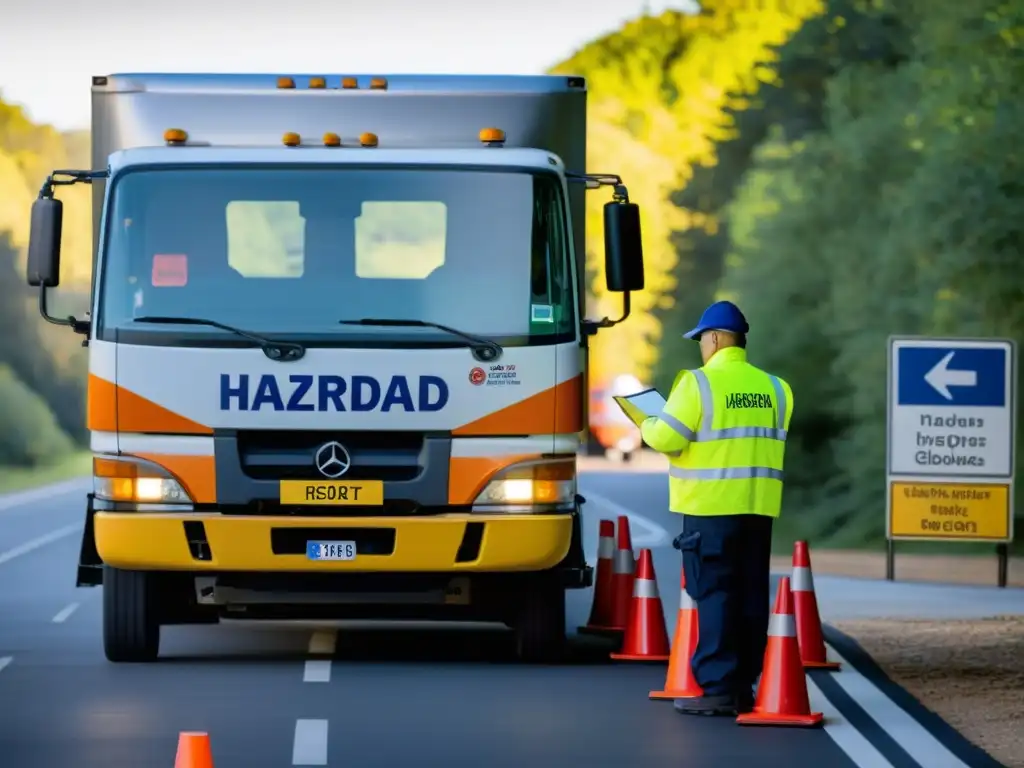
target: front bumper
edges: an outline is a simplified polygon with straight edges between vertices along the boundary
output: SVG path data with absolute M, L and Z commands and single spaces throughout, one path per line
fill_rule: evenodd
M 137 512 L 97 512 L 92 516 L 97 558 L 107 565 L 126 570 L 215 572 L 382 572 L 415 573 L 536 572 L 563 566 L 582 571 L 588 583 L 589 570 L 579 548 L 579 513 L 556 515 L 483 515 L 455 514 L 424 517 L 303 517 L 235 516 L 196 513 L 164 514 Z M 358 555 L 354 561 L 310 561 L 305 552 L 306 540 L 355 540 Z

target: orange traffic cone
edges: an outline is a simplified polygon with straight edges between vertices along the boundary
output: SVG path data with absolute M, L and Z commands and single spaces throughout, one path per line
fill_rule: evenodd
M 617 522 L 617 546 L 613 566 L 612 609 L 609 628 L 620 632 L 625 630 L 629 621 L 633 597 L 636 562 L 634 557 L 628 516 L 619 516 Z
M 640 553 L 632 598 L 632 606 L 620 653 L 611 653 L 611 658 L 617 660 L 642 661 L 667 661 L 670 657 L 670 650 L 663 610 L 654 571 L 651 550 L 643 549 Z
M 209 735 L 204 732 L 180 732 L 174 768 L 214 768 L 213 760 L 211 751 Z
M 736 723 L 743 725 L 761 725 L 818 726 L 824 721 L 822 713 L 811 713 L 806 683 L 797 640 L 792 596 L 789 577 L 781 577 L 770 622 L 762 672 L 753 711 L 737 716 Z
M 612 520 L 601 520 L 599 524 L 599 536 L 597 562 L 592 609 L 586 626 L 578 628 L 580 632 L 608 630 L 612 614 L 613 582 L 613 564 L 615 549 L 615 528 Z
M 696 605 L 685 589 L 685 572 L 681 572 L 680 588 L 680 602 L 664 690 L 650 692 L 649 698 L 656 700 L 668 700 L 695 697 L 703 695 L 703 689 L 697 684 L 692 671 L 691 662 L 698 638 L 698 617 Z
M 820 617 L 815 593 L 808 545 L 806 541 L 797 541 L 794 546 L 793 559 L 792 587 L 798 643 L 801 655 L 802 663 L 805 668 L 816 668 L 836 670 L 840 669 L 840 664 L 828 661 L 822 631 Z

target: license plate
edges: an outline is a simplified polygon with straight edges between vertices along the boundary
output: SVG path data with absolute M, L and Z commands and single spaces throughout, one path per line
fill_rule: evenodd
M 350 561 L 356 559 L 356 544 L 352 541 L 308 541 L 307 546 L 307 557 L 311 560 L 344 561 Z
M 280 503 L 291 505 L 312 505 L 335 506 L 351 505 L 368 506 L 383 506 L 383 481 L 309 481 L 287 480 L 280 483 Z

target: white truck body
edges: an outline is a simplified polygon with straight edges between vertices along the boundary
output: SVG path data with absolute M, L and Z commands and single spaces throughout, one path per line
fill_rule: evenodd
M 532 658 L 564 637 L 564 589 L 590 586 L 593 574 L 582 552 L 575 458 L 585 426 L 586 336 L 610 324 L 583 320 L 583 205 L 586 146 L 586 85 L 578 77 L 169 75 L 129 74 L 93 77 L 93 171 L 77 178 L 94 184 L 94 280 L 91 318 L 68 323 L 89 338 L 88 422 L 95 461 L 78 584 L 105 586 L 105 647 L 111 660 L 155 658 L 161 624 L 217 620 L 221 617 L 442 617 L 498 620 L 518 628 L 521 653 Z M 34 211 L 28 282 L 53 287 L 59 273 L 59 206 L 45 185 Z M 633 265 L 608 266 L 625 293 L 643 286 L 637 213 L 617 180 L 615 203 L 606 207 L 606 228 L 631 251 Z M 587 179 L 590 189 L 614 182 Z

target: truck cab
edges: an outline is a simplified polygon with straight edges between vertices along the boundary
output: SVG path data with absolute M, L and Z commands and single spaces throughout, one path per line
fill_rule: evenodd
M 639 213 L 618 178 L 585 174 L 586 87 L 581 77 L 115 75 L 93 78 L 93 169 L 60 171 L 48 179 L 34 205 L 27 282 L 41 289 L 41 311 L 49 321 L 70 325 L 89 345 L 88 424 L 95 486 L 86 503 L 78 586 L 103 585 L 105 651 L 111 661 L 149 661 L 158 657 L 161 625 L 225 619 L 444 619 L 504 622 L 515 631 L 519 655 L 526 661 L 558 658 L 565 640 L 564 590 L 589 587 L 593 573 L 583 553 L 575 458 L 585 432 L 587 339 L 627 316 L 629 291 L 643 289 Z M 92 310 L 87 319 L 49 317 L 45 292 L 59 284 L 61 203 L 52 196 L 58 183 L 92 183 L 95 246 Z M 618 321 L 583 318 L 583 192 L 613 186 L 613 199 L 604 206 L 609 288 L 623 292 L 626 310 Z

